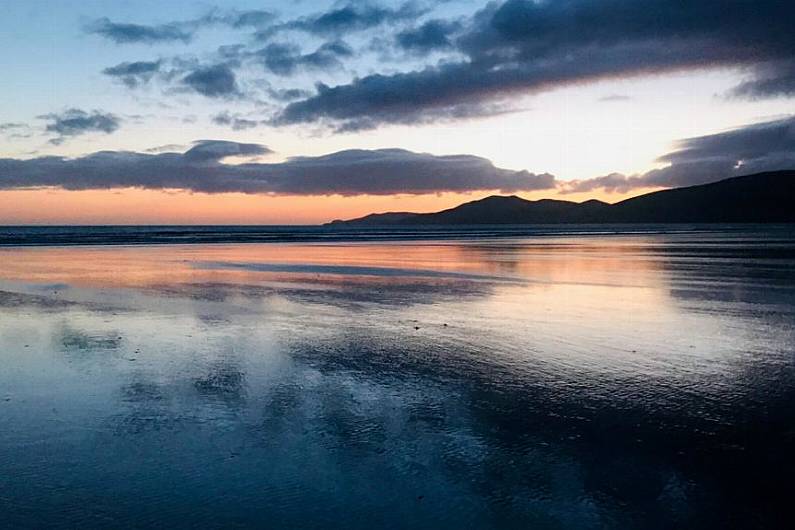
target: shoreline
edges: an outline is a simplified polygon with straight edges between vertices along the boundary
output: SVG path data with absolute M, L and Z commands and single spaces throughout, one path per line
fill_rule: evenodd
M 49 247 L 197 245 L 208 244 L 253 244 L 393 242 L 409 241 L 478 240 L 541 237 L 620 236 L 743 232 L 757 230 L 767 232 L 795 233 L 795 223 L 702 223 L 669 223 L 665 224 L 590 224 L 433 226 L 332 228 L 324 226 L 272 226 L 266 225 L 228 226 L 220 225 L 182 226 L 178 225 L 160 226 L 25 226 L 0 228 L 0 248 L 26 248 Z

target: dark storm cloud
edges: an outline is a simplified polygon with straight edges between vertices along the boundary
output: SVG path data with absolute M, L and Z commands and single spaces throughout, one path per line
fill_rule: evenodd
M 57 135 L 50 143 L 60 144 L 67 137 L 76 136 L 93 132 L 102 132 L 108 134 L 112 133 L 120 127 L 121 119 L 114 114 L 96 110 L 89 112 L 80 109 L 72 108 L 59 113 L 50 113 L 39 118 L 49 121 L 44 129 L 48 132 Z
M 161 61 L 138 61 L 136 62 L 124 62 L 111 67 L 106 68 L 101 72 L 110 77 L 117 79 L 129 88 L 134 88 L 140 85 L 148 83 L 161 69 Z
M 224 64 L 205 66 L 196 68 L 182 79 L 183 84 L 198 93 L 211 98 L 226 98 L 236 96 L 240 94 L 237 84 L 235 74 L 229 66 Z
M 697 68 L 728 67 L 752 68 L 764 75 L 759 85 L 748 84 L 743 92 L 754 95 L 789 93 L 792 61 L 795 56 L 795 35 L 790 22 L 795 19 L 795 3 L 776 0 L 703 0 L 695 3 L 672 0 L 564 0 L 550 1 L 511 0 L 492 3 L 472 17 L 463 33 L 454 40 L 454 52 L 465 58 L 407 73 L 366 76 L 336 87 L 324 87 L 315 95 L 287 106 L 274 123 L 337 122 L 335 126 L 345 128 L 347 122 L 361 122 L 364 118 L 374 126 L 433 113 L 445 117 L 461 106 L 503 99 L 516 93 L 531 93 L 563 85 L 604 79 Z
M 640 175 L 627 176 L 617 173 L 562 185 L 562 192 L 584 192 L 600 189 L 623 192 L 642 187 L 676 187 L 708 183 L 731 177 L 766 171 L 795 168 L 795 116 L 783 119 L 752 125 L 720 133 L 681 140 L 676 150 L 659 157 L 657 161 L 669 165 Z
M 350 150 L 317 157 L 296 157 L 280 163 L 249 163 L 234 165 L 223 163 L 224 157 L 262 155 L 271 152 L 266 147 L 255 144 L 205 140 L 197 143 L 185 153 L 171 153 L 150 154 L 133 152 L 103 151 L 72 159 L 52 156 L 25 160 L 15 159 L 0 159 L 0 189 L 52 186 L 73 190 L 136 187 L 152 189 L 182 189 L 208 193 L 231 192 L 306 195 L 416 194 L 455 191 L 460 192 L 499 189 L 506 193 L 554 188 L 554 176 L 497 168 L 489 160 L 469 155 L 438 156 L 395 149 L 367 150 Z
M 301 68 L 318 69 L 326 69 L 334 67 L 341 67 L 340 58 L 353 57 L 354 51 L 344 41 L 334 41 L 323 44 L 312 53 L 302 54 L 300 48 L 296 45 L 281 43 L 272 43 L 256 53 L 261 59 L 264 66 L 273 73 L 283 76 L 291 75 Z
M 196 28 L 194 24 L 188 24 L 175 22 L 157 25 L 145 25 L 113 22 L 107 18 L 100 18 L 85 28 L 88 33 L 96 34 L 106 38 L 118 44 L 141 43 L 149 44 L 178 41 L 185 43 L 189 42 L 192 38 Z

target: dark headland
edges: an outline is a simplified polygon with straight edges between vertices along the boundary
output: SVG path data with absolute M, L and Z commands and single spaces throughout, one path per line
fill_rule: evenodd
M 731 178 L 709 184 L 653 192 L 612 204 L 596 200 L 577 202 L 548 199 L 533 201 L 514 196 L 492 196 L 463 204 L 453 208 L 433 213 L 394 212 L 374 214 L 351 220 L 335 220 L 328 226 L 465 225 L 598 223 L 782 223 L 795 222 L 795 170 L 784 170 Z

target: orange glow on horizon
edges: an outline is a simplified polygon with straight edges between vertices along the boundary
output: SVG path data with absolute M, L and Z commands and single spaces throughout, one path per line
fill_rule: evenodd
M 128 189 L 69 191 L 58 189 L 0 191 L 0 224 L 9 225 L 44 224 L 320 224 L 336 219 L 347 219 L 389 211 L 431 212 L 453 207 L 466 202 L 501 193 L 499 191 L 485 192 L 374 196 L 285 196 L 251 195 L 236 193 L 211 194 L 171 191 Z M 561 194 L 552 189 L 516 195 L 532 200 L 551 198 L 578 202 L 594 198 L 608 202 L 615 202 L 650 191 L 646 189 L 627 194 L 609 193 L 595 193 Z

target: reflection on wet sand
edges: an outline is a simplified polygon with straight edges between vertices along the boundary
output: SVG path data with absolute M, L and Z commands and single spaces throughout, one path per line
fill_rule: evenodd
M 0 298 L 0 527 L 32 524 L 169 526 L 386 527 L 600 528 L 745 527 L 772 525 L 786 500 L 788 472 L 795 471 L 793 419 L 795 330 L 795 239 L 779 232 L 767 234 L 726 234 L 591 237 L 432 243 L 233 245 L 182 247 L 1 249 Z

